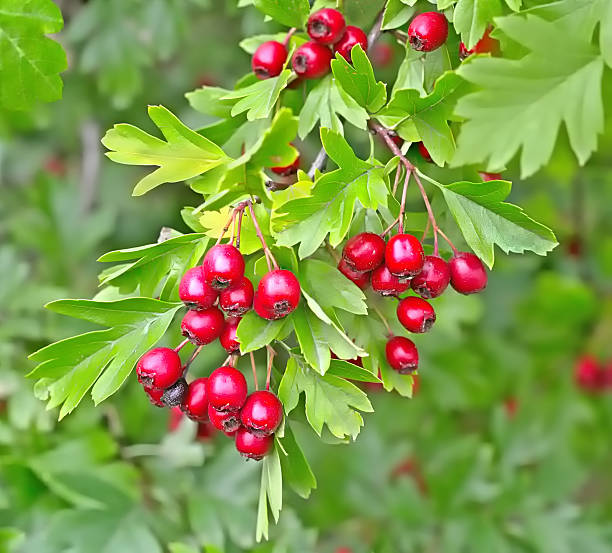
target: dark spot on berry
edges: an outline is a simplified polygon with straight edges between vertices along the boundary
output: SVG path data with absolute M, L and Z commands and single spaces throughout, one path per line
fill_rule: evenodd
M 430 330 L 432 327 L 435 321 L 435 317 L 428 317 L 423 320 L 422 331 L 422 332 L 426 332 Z
M 180 378 L 177 382 L 165 390 L 161 397 L 161 402 L 168 407 L 174 407 L 180 405 L 183 401 L 188 390 L 188 386 L 184 378 Z
M 416 36 L 411 36 L 409 40 L 411 47 L 416 50 L 419 51 L 423 49 L 424 45 L 423 41 L 418 37 Z
M 293 63 L 294 67 L 298 73 L 303 73 L 307 71 L 307 57 L 303 55 L 299 54 L 294 57 Z

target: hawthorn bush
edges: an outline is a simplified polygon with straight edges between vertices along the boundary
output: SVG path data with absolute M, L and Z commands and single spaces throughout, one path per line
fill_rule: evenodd
M 6 189 L 2 204 L 0 364 L 0 545 L 7 552 L 331 552 L 608 552 L 612 545 L 609 438 L 612 403 L 610 182 L 612 13 L 608 0 L 562 0 L 545 3 L 522 0 L 362 0 L 118 1 L 7 0 L 0 14 L 0 176 Z

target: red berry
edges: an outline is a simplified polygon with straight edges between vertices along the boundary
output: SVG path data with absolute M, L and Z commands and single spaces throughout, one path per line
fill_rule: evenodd
M 209 402 L 211 406 L 220 411 L 237 411 L 241 409 L 247 397 L 247 383 L 242 373 L 235 368 L 230 366 L 222 366 L 211 373 L 208 379 L 206 390 Z
M 355 271 L 371 271 L 380 265 L 384 261 L 385 247 L 386 245 L 384 239 L 377 234 L 368 232 L 364 232 L 354 236 L 348 240 L 343 249 L 342 255 L 349 265 L 353 267 Z
M 283 407 L 280 401 L 276 395 L 268 391 L 263 390 L 254 392 L 248 396 L 246 401 L 241 411 L 241 419 L 242 425 L 255 435 L 267 436 L 272 434 L 276 431 L 282 420 L 283 416 Z
M 211 307 L 205 310 L 199 311 L 190 310 L 185 314 L 181 323 L 181 327 L 182 335 L 188 338 L 194 345 L 204 345 L 212 342 L 220 336 L 224 326 L 224 317 L 221 311 L 215 307 Z
M 182 406 L 183 410 L 190 419 L 197 421 L 203 421 L 207 420 L 208 412 L 208 399 L 206 389 L 207 378 L 198 378 L 190 383 L 188 387 L 187 393 Z
M 279 75 L 282 71 L 287 57 L 287 52 L 286 48 L 282 43 L 275 41 L 269 41 L 261 44 L 254 53 L 251 62 L 253 71 L 259 79 L 265 79 Z
M 245 263 L 242 255 L 237 248 L 230 244 L 219 244 L 212 247 L 207 253 L 204 258 L 202 266 L 206 282 L 215 289 L 222 290 L 240 281 L 244 273 Z
M 513 396 L 509 396 L 504 401 L 504 407 L 507 417 L 510 419 L 514 418 L 518 410 L 519 404 L 518 399 Z
M 431 304 L 419 297 L 409 296 L 400 301 L 397 308 L 397 316 L 401 324 L 409 331 L 415 333 L 423 333 L 429 331 L 433 325 L 436 319 L 435 312 Z
M 394 56 L 394 49 L 387 43 L 381 42 L 377 42 L 373 47 L 371 57 L 373 65 L 383 68 L 388 66 L 392 63 Z
M 180 407 L 176 406 L 170 409 L 170 416 L 168 422 L 168 428 L 170 432 L 174 431 L 179 427 L 182 420 L 184 416 L 184 414 Z
M 366 288 L 370 280 L 370 272 L 366 272 L 356 271 L 353 267 L 349 265 L 346 259 L 342 258 L 339 263 L 337 268 L 343 275 L 363 290 Z
M 181 376 L 183 371 L 181 361 L 178 354 L 175 350 L 168 348 L 163 347 L 152 349 L 143 355 L 138 362 L 136 368 L 137 376 L 140 383 L 147 388 L 163 389 L 167 388 L 176 382 Z
M 384 296 L 397 296 L 406 291 L 410 286 L 410 281 L 405 279 L 401 279 L 391 274 L 391 273 L 385 264 L 382 264 L 372 272 L 371 279 L 372 289 L 376 292 Z
M 292 65 L 295 72 L 301 77 L 305 79 L 313 79 L 321 77 L 329 71 L 332 57 L 332 53 L 330 49 L 324 45 L 313 42 L 307 42 L 296 49 L 292 59 Z
M 426 299 L 431 299 L 440 296 L 446 289 L 450 281 L 450 270 L 448 265 L 445 260 L 437 256 L 426 256 L 423 267 L 420 273 L 413 278 L 410 283 L 412 288 L 417 294 Z
M 235 441 L 236 447 L 242 456 L 256 460 L 260 460 L 268 454 L 273 445 L 274 436 L 259 436 L 252 433 L 248 430 L 244 428 L 239 428 L 235 436 Z
M 486 270 L 480 259 L 472 253 L 468 252 L 458 252 L 449 262 L 451 285 L 456 291 L 466 295 L 479 292 L 486 287 L 488 278 Z
M 414 50 L 428 52 L 435 50 L 445 42 L 448 36 L 448 22 L 446 18 L 442 13 L 436 12 L 426 12 L 418 15 L 412 20 L 408 28 L 409 43 Z
M 211 424 L 217 429 L 229 435 L 230 435 L 240 428 L 240 418 L 239 413 L 228 411 L 219 411 L 209 404 L 208 409 L 208 416 Z
M 212 306 L 215 302 L 218 296 L 218 291 L 207 284 L 204 278 L 204 274 L 201 266 L 197 266 L 187 271 L 183 276 L 179 285 L 179 296 L 188 308 L 197 310 L 206 309 Z
M 577 386 L 583 390 L 588 391 L 596 391 L 603 388 L 604 380 L 604 372 L 601 368 L 597 359 L 588 355 L 584 355 L 579 358 L 575 368 L 575 381 Z
M 417 370 L 419 357 L 417 348 L 412 340 L 402 336 L 395 336 L 388 340 L 385 350 L 388 363 L 394 370 L 401 374 L 409 374 Z
M 252 307 L 254 292 L 253 286 L 251 282 L 248 278 L 243 276 L 239 281 L 228 288 L 219 293 L 219 306 L 228 316 L 242 316 Z
M 387 267 L 392 274 L 400 278 L 409 278 L 417 274 L 422 270 L 424 262 L 424 253 L 423 248 L 420 242 L 415 236 L 408 234 L 397 234 L 389 240 L 386 246 L 385 255 L 385 262 Z
M 219 338 L 222 347 L 230 354 L 239 352 L 239 343 L 236 337 L 236 332 L 240 319 L 238 318 L 229 318 L 226 322 L 222 332 Z
M 298 280 L 292 272 L 288 270 L 276 269 L 267 273 L 260 281 L 255 295 L 254 308 L 257 314 L 264 319 L 279 319 L 284 317 L 295 310 L 300 300 L 300 285 Z
M 281 176 L 288 176 L 296 173 L 300 166 L 301 159 L 299 153 L 294 162 L 287 166 L 283 166 L 273 167 L 270 168 L 272 172 Z
M 490 37 L 491 29 L 488 29 L 480 40 L 476 44 L 473 48 L 468 50 L 465 44 L 462 41 L 459 46 L 459 56 L 462 60 L 473 54 L 479 54 L 490 53 L 494 55 L 498 54 L 500 50 L 500 45 L 498 40 Z
M 609 389 L 612 389 L 612 361 L 610 361 L 604 369 L 603 367 L 602 382 L 602 386 Z
M 308 35 L 317 42 L 323 44 L 332 44 L 340 40 L 345 29 L 345 20 L 342 14 L 337 10 L 330 8 L 324 8 L 312 14 L 308 19 L 307 28 Z
M 215 427 L 208 421 L 204 422 L 199 422 L 197 428 L 196 437 L 198 441 L 209 441 L 213 436 L 215 432 Z
M 165 404 L 161 400 L 162 394 L 163 396 L 164 391 L 163 389 L 147 388 L 145 386 L 144 390 L 149 400 L 154 406 L 161 407 L 165 407 Z
M 501 180 L 503 176 L 499 173 L 495 173 L 481 172 L 479 173 L 484 182 L 486 182 L 494 180 Z
M 417 143 L 419 153 L 424 160 L 430 163 L 434 163 L 433 162 L 432 158 L 429 152 L 422 141 Z
M 362 29 L 354 26 L 347 26 L 344 34 L 334 47 L 334 53 L 338 53 L 351 63 L 351 52 L 353 47 L 358 44 L 360 45 L 365 52 L 368 48 L 368 41 L 367 36 Z

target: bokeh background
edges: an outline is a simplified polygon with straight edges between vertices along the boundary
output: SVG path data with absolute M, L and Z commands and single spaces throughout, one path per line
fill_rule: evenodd
M 515 182 L 511 200 L 556 232 L 560 245 L 548 258 L 499 254 L 488 288 L 481 296 L 445 300 L 436 333 L 422 340 L 423 362 L 418 389 L 413 400 L 369 388 L 376 413 L 365 415 L 366 426 L 354 445 L 325 445 L 305 427 L 301 440 L 319 483 L 307 502 L 286 490 L 285 508 L 268 544 L 253 543 L 260 466 L 240 460 L 228 442 L 208 434 L 198 435 L 195 423 L 168 419 L 168 412 L 152 408 L 133 377 L 118 394 L 95 409 L 88 400 L 59 424 L 56 412 L 46 410 L 25 374 L 33 368 L 25 356 L 42 346 L 90 327 L 41 309 L 45 302 L 62 297 L 94 297 L 102 265 L 94 261 L 106 251 L 155 242 L 162 225 L 187 232 L 179 210 L 198 201 L 186 186 L 163 186 L 141 199 L 129 196 L 141 170 L 112 164 L 103 155 L 100 137 L 116 122 L 131 122 L 153 133 L 145 105 L 162 103 L 195 128 L 207 121 L 188 107 L 183 94 L 205 83 L 228 87 L 249 69 L 250 56 L 238 46 L 243 37 L 277 30 L 252 8 L 241 9 L 226 0 L 66 0 L 59 3 L 67 24 L 58 38 L 69 54 L 63 100 L 25 112 L 0 112 L 0 553 L 182 553 L 207 552 L 342 553 L 610 553 L 612 544 L 612 121 L 607 122 L 598 153 L 581 169 L 561 136 L 551 164 L 527 181 L 511 168 L 503 175 Z M 402 58 L 401 47 L 385 36 L 373 57 L 379 78 L 392 78 Z M 609 384 L 590 385 L 575 372 L 596 362 Z M 313 158 L 317 143 L 300 144 L 306 162 Z M 612 94 L 606 94 L 606 114 L 612 114 Z M 355 15 L 365 23 L 373 17 L 365 10 Z M 168 338 L 177 341 L 176 327 Z

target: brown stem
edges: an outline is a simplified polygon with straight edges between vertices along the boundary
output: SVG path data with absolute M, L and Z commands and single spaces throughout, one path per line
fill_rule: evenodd
M 201 345 L 203 346 L 198 346 L 191 356 L 185 364 L 183 368 L 183 377 L 186 375 L 191 365 L 203 348 L 205 346 Z
M 392 191 L 392 195 L 395 196 L 399 182 L 401 174 L 401 164 L 398 163 L 398 165 L 396 171 L 394 183 Z
M 221 241 L 227 232 L 234 219 L 236 213 L 236 209 L 232 210 L 231 215 L 229 219 L 226 224 L 222 230 L 220 235 L 218 239 L 217 240 L 216 245 L 218 245 Z
M 438 254 L 438 234 L 440 230 L 437 224 L 432 208 L 425 190 L 419 177 L 416 171 L 413 171 L 414 175 L 416 181 L 423 199 L 428 215 L 430 221 L 432 226 L 434 237 L 434 255 L 437 256 Z
M 437 231 L 444 239 L 449 245 L 453 251 L 454 255 L 458 255 L 458 250 L 454 245 L 452 242 L 442 230 L 438 228 Z
M 286 48 L 292 36 L 296 31 L 297 29 L 294 27 L 292 27 L 287 33 L 284 39 L 282 44 Z
M 273 360 L 276 355 L 276 353 L 274 349 L 268 345 L 269 346 L 266 346 L 269 356 L 267 369 L 266 382 L 266 391 L 269 391 L 270 385 L 271 375 L 271 371 L 273 363 Z
M 251 350 L 250 355 L 251 364 L 253 375 L 253 379 L 256 392 L 257 391 L 259 390 L 258 385 L 258 380 L 257 376 L 255 360 L 253 352 Z
M 244 213 L 244 207 L 242 207 L 239 212 L 238 215 L 238 223 L 237 230 L 236 243 L 235 245 L 238 250 L 240 247 L 241 236 L 242 226 L 242 221 Z
M 394 335 L 387 320 L 380 310 L 378 308 L 376 305 L 372 304 L 371 306 L 372 308 L 376 313 L 385 327 L 389 338 L 393 337 Z
M 269 248 L 266 242 L 255 215 L 252 202 L 248 199 L 247 203 L 251 216 L 255 229 L 257 235 L 262 245 L 263 250 L 265 255 L 268 262 L 269 270 L 270 268 L 270 260 L 275 269 L 278 269 L 279 267 L 277 262 Z
M 399 233 L 403 235 L 404 229 L 404 216 L 406 200 L 407 190 L 410 178 L 411 172 L 406 170 L 406 175 L 404 181 L 399 214 L 398 218 L 399 220 Z
M 189 342 L 189 339 L 185 339 L 175 348 L 174 349 L 176 353 L 180 352 L 183 347 Z

